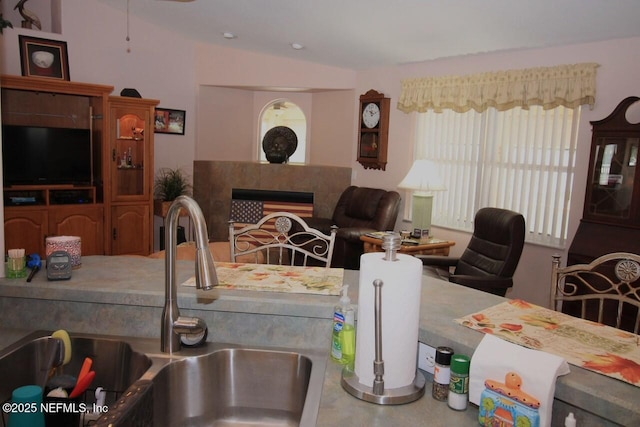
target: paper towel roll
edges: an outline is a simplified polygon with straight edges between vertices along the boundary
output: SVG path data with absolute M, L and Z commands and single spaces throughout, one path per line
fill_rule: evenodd
M 382 353 L 384 364 L 384 380 L 385 388 L 393 389 L 411 385 L 415 378 L 416 370 L 421 289 L 422 263 L 418 258 L 398 253 L 396 262 L 384 260 L 385 253 L 369 253 L 362 255 L 360 268 L 356 344 L 355 373 L 362 385 L 372 386 L 375 376 L 372 369 L 375 358 L 375 332 L 374 311 L 375 291 L 373 280 L 380 279 L 383 283 L 381 290 Z

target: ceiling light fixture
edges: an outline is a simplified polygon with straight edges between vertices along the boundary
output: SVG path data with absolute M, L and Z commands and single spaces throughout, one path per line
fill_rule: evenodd
M 233 33 L 229 32 L 223 32 L 222 34 L 225 39 L 234 39 L 238 37 Z
M 304 45 L 297 43 L 291 43 L 291 47 L 296 50 L 299 50 L 304 49 Z

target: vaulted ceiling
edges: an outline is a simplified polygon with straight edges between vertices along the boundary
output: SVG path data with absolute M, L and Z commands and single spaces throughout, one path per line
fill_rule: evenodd
M 204 42 L 351 69 L 363 69 L 422 61 L 445 57 L 474 54 L 485 52 L 545 47 L 640 36 L 640 1 L 634 0 L 253 0 L 129 0 L 129 14 L 183 34 L 187 37 Z M 97 0 L 122 10 L 127 10 L 127 0 Z M 224 32 L 232 33 L 236 38 L 225 39 Z M 291 48 L 293 42 L 304 47 L 298 50 Z

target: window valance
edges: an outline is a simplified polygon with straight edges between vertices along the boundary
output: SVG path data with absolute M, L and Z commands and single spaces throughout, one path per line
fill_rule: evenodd
M 414 78 L 402 80 L 402 90 L 396 107 L 405 113 L 414 112 L 425 112 L 431 109 L 438 112 L 448 109 L 462 113 L 472 109 L 481 112 L 492 106 L 500 111 L 518 107 L 525 109 L 533 105 L 539 105 L 546 109 L 562 106 L 573 108 L 587 103 L 592 109 L 595 102 L 595 80 L 597 64 L 593 63 L 577 64 L 483 73 L 461 76 L 453 76 Z

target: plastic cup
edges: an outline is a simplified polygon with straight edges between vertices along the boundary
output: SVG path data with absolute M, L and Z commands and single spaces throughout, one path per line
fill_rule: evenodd
M 42 395 L 42 387 L 35 385 L 27 385 L 15 389 L 12 393 L 12 402 L 14 406 L 9 414 L 7 427 L 45 427 L 44 415 L 41 411 Z
M 27 276 L 26 265 L 26 257 L 22 257 L 12 258 L 8 258 L 6 265 L 6 278 L 23 278 Z

